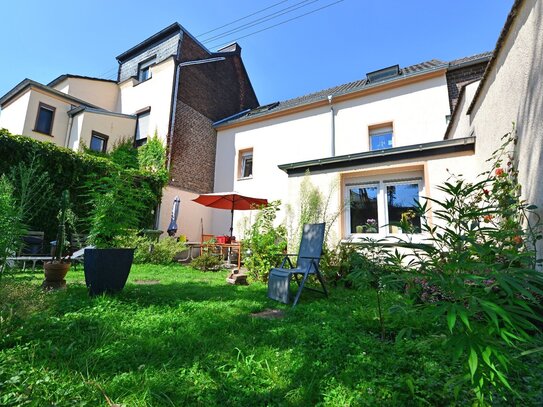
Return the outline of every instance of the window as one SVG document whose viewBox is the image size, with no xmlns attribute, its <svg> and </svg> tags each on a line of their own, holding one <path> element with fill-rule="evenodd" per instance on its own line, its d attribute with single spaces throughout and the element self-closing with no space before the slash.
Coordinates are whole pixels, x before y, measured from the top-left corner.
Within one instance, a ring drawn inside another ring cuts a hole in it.
<svg viewBox="0 0 543 407">
<path fill-rule="evenodd" d="M 143 111 L 137 114 L 137 118 L 135 138 L 135 144 L 137 148 L 143 145 L 147 142 L 147 138 L 149 133 L 150 117 L 150 109 L 148 108 Z"/>
<path fill-rule="evenodd" d="M 240 151 L 239 161 L 240 165 L 238 178 L 242 179 L 245 178 L 251 178 L 253 174 L 253 150 L 253 149 Z"/>
<path fill-rule="evenodd" d="M 38 111 L 37 115 L 36 120 L 34 131 L 49 135 L 51 135 L 52 131 L 52 127 L 56 108 L 43 103 L 39 103 Z"/>
<path fill-rule="evenodd" d="M 415 215 L 414 209 L 422 191 L 422 176 L 409 177 L 404 174 L 404 178 L 394 179 L 389 176 L 371 180 L 363 179 L 346 184 L 346 198 L 350 204 L 347 211 L 347 233 L 372 234 L 377 235 L 398 234 L 407 232 L 406 228 L 413 230 L 420 231 L 420 217 Z"/>
<path fill-rule="evenodd" d="M 92 150 L 98 152 L 106 152 L 107 146 L 107 142 L 109 137 L 106 135 L 93 131 L 91 135 L 90 148 Z"/>
<path fill-rule="evenodd" d="M 377 127 L 370 127 L 369 131 L 370 145 L 370 150 L 377 150 L 388 149 L 393 147 L 393 131 L 391 123 L 390 125 L 381 126 Z"/>
<path fill-rule="evenodd" d="M 147 60 L 139 64 L 138 73 L 138 80 L 141 82 L 151 79 L 152 75 L 151 66 L 155 65 L 156 57 Z"/>
</svg>

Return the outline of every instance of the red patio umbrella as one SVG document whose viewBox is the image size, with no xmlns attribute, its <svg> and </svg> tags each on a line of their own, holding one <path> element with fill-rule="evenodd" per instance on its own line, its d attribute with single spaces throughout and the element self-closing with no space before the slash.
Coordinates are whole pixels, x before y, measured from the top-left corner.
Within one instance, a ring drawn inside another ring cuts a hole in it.
<svg viewBox="0 0 543 407">
<path fill-rule="evenodd" d="M 203 194 L 192 200 L 202 205 L 209 207 L 221 209 L 230 209 L 231 215 L 230 237 L 232 237 L 233 231 L 233 216 L 234 210 L 247 210 L 256 209 L 256 207 L 269 204 L 268 203 L 267 199 L 250 197 L 244 196 L 235 192 L 224 192 L 220 193 Z"/>
</svg>

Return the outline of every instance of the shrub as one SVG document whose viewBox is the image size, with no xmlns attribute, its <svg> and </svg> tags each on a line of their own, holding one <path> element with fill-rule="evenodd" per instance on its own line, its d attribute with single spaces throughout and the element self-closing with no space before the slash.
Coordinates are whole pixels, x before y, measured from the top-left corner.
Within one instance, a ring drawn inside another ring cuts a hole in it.
<svg viewBox="0 0 543 407">
<path fill-rule="evenodd" d="M 243 242 L 243 246 L 247 251 L 244 258 L 244 263 L 250 274 L 255 280 L 267 281 L 270 269 L 276 266 L 281 260 L 281 255 L 284 254 L 287 247 L 286 230 L 284 226 L 273 227 L 281 202 L 279 201 L 273 201 L 260 210 L 253 225 L 245 233 L 246 237 Z"/>
<path fill-rule="evenodd" d="M 446 337 L 446 349 L 455 359 L 463 355 L 468 378 L 480 406 L 492 401 L 497 392 L 505 399 L 507 391 L 514 392 L 506 376 L 523 350 L 539 344 L 537 322 L 542 321 L 540 300 L 543 293 L 543 275 L 535 270 L 534 242 L 542 237 L 538 225 L 530 225 L 524 230 L 527 213 L 536 208 L 519 200 L 520 189 L 510 150 L 515 141 L 514 135 L 510 133 L 505 136 L 503 145 L 492 157 L 492 170 L 483 174 L 483 179 L 471 184 L 460 177 L 454 177 L 439 188 L 447 196 L 441 200 L 427 198 L 432 204 L 435 224 L 429 223 L 427 203 L 418 207 L 422 222 L 422 228 L 434 245 L 421 247 L 413 253 L 414 259 L 412 266 L 419 270 L 405 277 L 411 285 L 423 285 L 416 293 L 423 309 L 433 318 L 442 319 L 443 333 Z"/>
<path fill-rule="evenodd" d="M 172 237 L 165 237 L 157 241 L 145 236 L 141 233 L 135 231 L 131 231 L 124 236 L 117 236 L 114 240 L 114 247 L 126 247 L 135 248 L 134 259 L 134 264 L 154 264 L 167 265 L 173 263 L 177 254 L 187 249 L 184 238 L 179 240 Z"/>
<path fill-rule="evenodd" d="M 163 187 L 166 181 L 165 176 L 137 169 L 124 169 L 106 157 L 96 157 L 57 146 L 49 142 L 41 142 L 28 137 L 11 135 L 6 129 L 0 129 L 0 174 L 10 174 L 14 168 L 20 165 L 28 167 L 34 164 L 46 170 L 49 176 L 50 182 L 46 184 L 51 186 L 51 190 L 41 196 L 60 196 L 63 190 L 68 190 L 70 194 L 73 208 L 77 218 L 84 221 L 80 226 L 81 232 L 85 233 L 89 231 L 88 214 L 91 209 L 87 190 L 83 187 L 88 179 L 99 180 L 116 172 L 136 189 L 143 184 L 147 185 L 153 197 L 145 202 L 144 216 L 139 218 L 142 224 L 136 227 L 146 227 L 153 222 L 154 218 L 153 210 L 160 201 Z M 58 211 L 58 205 L 41 205 L 43 198 L 30 200 L 42 206 L 32 211 L 36 214 L 28 226 L 35 230 L 44 230 L 47 240 L 54 240 L 56 233 L 56 215 Z"/>
<path fill-rule="evenodd" d="M 5 266 L 5 262 L 7 257 L 18 249 L 24 230 L 20 217 L 20 211 L 16 204 L 13 193 L 13 188 L 5 175 L 0 176 L 0 276 Z"/>
<path fill-rule="evenodd" d="M 218 270 L 222 263 L 221 259 L 218 256 L 211 253 L 204 252 L 199 256 L 191 261 L 191 266 L 199 270 L 205 271 L 212 270 Z"/>
</svg>

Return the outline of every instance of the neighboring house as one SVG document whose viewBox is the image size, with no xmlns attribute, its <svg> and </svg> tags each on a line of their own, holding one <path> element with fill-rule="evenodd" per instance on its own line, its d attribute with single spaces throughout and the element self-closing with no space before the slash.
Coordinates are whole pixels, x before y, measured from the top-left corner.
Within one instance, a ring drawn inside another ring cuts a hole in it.
<svg viewBox="0 0 543 407">
<path fill-rule="evenodd" d="M 0 128 L 6 128 L 14 134 L 20 134 L 77 150 L 83 147 L 98 151 L 110 151 L 117 142 L 128 139 L 139 147 L 155 132 L 167 147 L 171 181 L 165 192 L 162 209 L 157 223 L 163 230 L 167 228 L 172 200 L 178 194 L 183 202 L 182 221 L 187 220 L 182 231 L 192 239 L 199 239 L 201 231 L 200 218 L 206 229 L 211 229 L 211 214 L 208 209 L 191 202 L 198 193 L 213 192 L 216 138 L 213 122 L 241 111 L 258 106 L 258 102 L 241 58 L 241 48 L 235 43 L 213 53 L 208 50 L 186 31 L 180 24 L 174 23 L 118 56 L 119 69 L 116 81 L 72 75 L 61 75 L 46 86 L 26 78 L 0 99 Z"/>
<path fill-rule="evenodd" d="M 445 138 L 453 140 L 471 135 L 475 137 L 476 145 L 472 173 L 476 174 L 489 169 L 486 160 L 491 153 L 501 145 L 501 136 L 511 130 L 514 122 L 518 139 L 514 153 L 516 166 L 519 172 L 519 181 L 522 186 L 522 198 L 538 207 L 537 214 L 543 220 L 543 47 L 543 2 L 536 0 L 517 0 L 514 4 L 499 38 L 492 58 L 481 81 L 468 85 L 460 96 L 459 104 L 453 116 Z M 543 241 L 539 240 L 538 248 L 539 258 L 543 252 Z M 537 221 L 537 216 L 533 216 L 531 222 Z"/>
<path fill-rule="evenodd" d="M 432 188 L 447 177 L 446 168 L 465 165 L 466 156 L 473 157 L 475 144 L 474 138 L 443 140 L 452 106 L 456 105 L 460 88 L 465 82 L 482 76 L 491 52 L 447 63 L 434 60 L 400 69 L 397 65 L 367 74 L 364 79 L 293 99 L 260 107 L 215 124 L 217 131 L 217 152 L 215 170 L 215 192 L 235 190 L 243 194 L 277 200 L 295 207 L 298 202 L 301 182 L 308 171 L 312 183 L 320 188 L 324 195 L 332 194 L 328 209 L 332 212 L 341 211 L 340 219 L 332 230 L 336 239 L 367 236 L 380 237 L 400 234 L 402 230 L 386 224 L 400 220 L 401 214 L 413 207 L 414 200 L 433 195 Z M 227 230 L 228 217 L 215 212 L 215 233 Z M 235 220 L 240 221 L 245 214 L 237 212 Z M 370 226 L 377 222 L 376 230 Z"/>
</svg>

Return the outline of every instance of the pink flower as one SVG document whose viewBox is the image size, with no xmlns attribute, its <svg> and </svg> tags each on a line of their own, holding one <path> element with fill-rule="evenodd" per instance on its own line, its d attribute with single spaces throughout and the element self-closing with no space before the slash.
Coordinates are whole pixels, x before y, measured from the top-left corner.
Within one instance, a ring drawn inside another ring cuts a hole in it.
<svg viewBox="0 0 543 407">
<path fill-rule="evenodd" d="M 495 175 L 499 177 L 503 175 L 504 174 L 504 170 L 501 168 L 497 168 L 495 171 Z"/>
<path fill-rule="evenodd" d="M 512 239 L 515 244 L 519 245 L 523 243 L 523 240 L 521 236 L 516 235 L 516 236 L 512 237 L 514 238 Z"/>
<path fill-rule="evenodd" d="M 485 223 L 489 223 L 493 218 L 493 216 L 491 215 L 485 215 L 483 218 L 483 219 Z"/>
</svg>

